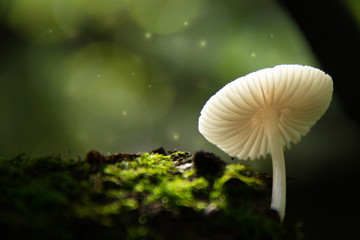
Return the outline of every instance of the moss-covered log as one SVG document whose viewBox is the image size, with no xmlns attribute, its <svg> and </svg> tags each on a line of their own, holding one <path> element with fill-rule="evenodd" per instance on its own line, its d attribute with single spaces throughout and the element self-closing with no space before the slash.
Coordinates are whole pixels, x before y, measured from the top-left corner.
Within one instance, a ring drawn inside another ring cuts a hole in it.
<svg viewBox="0 0 360 240">
<path fill-rule="evenodd" d="M 0 221 L 1 235 L 12 237 L 12 239 L 119 239 L 193 239 L 219 239 L 223 240 L 244 239 L 248 240 L 257 239 L 301 239 L 301 233 L 296 225 L 288 226 L 280 223 L 276 213 L 269 209 L 269 177 L 264 174 L 258 174 L 241 164 L 226 164 L 212 153 L 198 152 L 193 157 L 190 153 L 178 151 L 167 152 L 161 148 L 150 153 L 128 154 L 120 153 L 109 155 L 102 155 L 95 151 L 88 152 L 85 160 L 62 159 L 58 157 L 48 157 L 32 159 L 22 155 L 10 160 L 0 160 Z"/>
</svg>

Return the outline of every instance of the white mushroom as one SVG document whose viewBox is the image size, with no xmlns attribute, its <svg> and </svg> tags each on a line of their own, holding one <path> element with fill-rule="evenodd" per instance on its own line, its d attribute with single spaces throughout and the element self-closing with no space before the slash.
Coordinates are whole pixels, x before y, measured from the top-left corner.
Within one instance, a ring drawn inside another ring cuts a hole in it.
<svg viewBox="0 0 360 240">
<path fill-rule="evenodd" d="M 242 159 L 254 159 L 271 154 L 273 171 L 273 181 L 271 209 L 277 210 L 282 221 L 285 214 L 286 190 L 286 176 L 283 150 L 285 146 L 289 147 L 291 142 L 297 143 L 321 117 L 328 107 L 332 98 L 333 84 L 331 77 L 320 70 L 309 66 L 293 65 L 279 65 L 272 68 L 262 69 L 230 82 L 209 99 L 203 108 L 199 120 L 199 131 L 208 141 L 216 145 L 230 156 Z"/>
</svg>

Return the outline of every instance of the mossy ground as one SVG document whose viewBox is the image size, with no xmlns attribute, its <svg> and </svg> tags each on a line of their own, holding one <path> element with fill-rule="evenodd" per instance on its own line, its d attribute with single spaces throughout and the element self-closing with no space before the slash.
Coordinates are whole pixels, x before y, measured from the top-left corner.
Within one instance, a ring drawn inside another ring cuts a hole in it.
<svg viewBox="0 0 360 240">
<path fill-rule="evenodd" d="M 151 239 L 165 240 L 170 239 L 216 239 L 227 240 L 244 239 L 248 240 L 263 239 L 301 239 L 298 227 L 281 224 L 275 212 L 269 210 L 269 196 L 268 177 L 263 174 L 257 174 L 242 164 L 226 164 L 213 154 L 205 152 L 198 152 L 193 156 L 188 152 L 174 151 L 168 153 L 160 149 L 150 153 L 132 154 L 119 153 L 105 156 L 93 151 L 88 153 L 85 160 L 62 159 L 58 157 L 48 157 L 31 159 L 22 155 L 10 160 L 0 160 L 0 234 L 15 239 L 21 238 L 32 239 Z"/>
</svg>

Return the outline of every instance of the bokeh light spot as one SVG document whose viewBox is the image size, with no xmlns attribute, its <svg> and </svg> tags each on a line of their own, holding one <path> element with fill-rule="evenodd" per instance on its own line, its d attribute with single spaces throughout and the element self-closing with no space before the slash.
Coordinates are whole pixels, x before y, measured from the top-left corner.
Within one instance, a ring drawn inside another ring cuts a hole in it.
<svg viewBox="0 0 360 240">
<path fill-rule="evenodd" d="M 256 70 L 277 65 L 286 63 L 290 64 L 292 63 L 313 65 L 313 57 L 308 50 L 304 39 L 291 22 L 285 20 L 287 16 L 275 8 L 266 13 L 271 21 L 259 22 L 248 20 L 249 24 L 245 24 L 239 29 L 238 33 L 227 39 L 222 46 L 218 55 L 218 63 L 220 80 L 222 84 L 228 82 L 228 79 L 234 79 Z M 269 36 L 269 30 L 271 30 L 271 34 Z M 249 53 L 249 49 L 254 50 Z M 253 60 L 249 61 L 250 56 Z M 255 14 L 253 18 L 258 17 Z M 276 35 L 276 37 L 270 37 Z"/>
<path fill-rule="evenodd" d="M 199 46 L 203 48 L 207 47 L 207 41 L 203 40 L 202 40 L 199 42 Z"/>
<path fill-rule="evenodd" d="M 187 26 L 188 22 L 194 20 L 199 14 L 202 9 L 203 4 L 203 0 L 133 0 L 131 1 L 127 1 L 130 13 L 136 22 L 144 28 L 152 32 L 160 34 L 166 34 L 178 32 L 183 30 Z M 186 19 L 186 23 L 185 25 L 184 19 Z"/>
<path fill-rule="evenodd" d="M 146 39 L 150 39 L 152 36 L 153 35 L 149 32 L 145 32 L 144 36 Z"/>
<path fill-rule="evenodd" d="M 30 3 L 29 1 L 25 0 L 12 0 L 10 6 L 9 10 L 7 15 L 9 24 L 14 31 L 21 37 L 29 42 L 33 42 L 39 44 L 50 44 L 58 42 L 63 40 L 64 36 L 60 31 L 51 38 L 42 36 L 45 35 L 49 35 L 49 33 L 53 33 L 54 29 L 58 27 L 57 21 L 53 14 L 52 7 L 52 1 L 46 0 L 38 0 Z"/>
</svg>

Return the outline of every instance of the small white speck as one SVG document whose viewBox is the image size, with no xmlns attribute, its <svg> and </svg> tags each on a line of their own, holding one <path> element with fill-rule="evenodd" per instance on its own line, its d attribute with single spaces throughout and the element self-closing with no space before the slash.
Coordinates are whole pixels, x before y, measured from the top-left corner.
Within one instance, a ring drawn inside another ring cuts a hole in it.
<svg viewBox="0 0 360 240">
<path fill-rule="evenodd" d="M 274 34 L 270 34 L 270 37 L 273 38 L 274 36 Z"/>
<path fill-rule="evenodd" d="M 186 170 L 190 169 L 193 165 L 193 164 L 191 161 L 190 163 L 182 164 L 177 167 L 176 167 L 180 172 L 184 172 Z"/>
<path fill-rule="evenodd" d="M 148 88 L 151 88 L 153 86 L 150 84 L 149 83 Z"/>
<path fill-rule="evenodd" d="M 178 140 L 179 139 L 179 135 L 178 134 L 174 134 L 173 137 L 174 140 Z"/>
<path fill-rule="evenodd" d="M 53 33 L 53 30 L 51 29 L 50 28 L 48 32 L 51 34 Z"/>
<path fill-rule="evenodd" d="M 256 53 L 252 52 L 254 53 L 251 53 L 251 57 L 254 58 L 256 57 Z"/>
<path fill-rule="evenodd" d="M 125 110 L 123 110 L 122 113 L 123 116 L 127 116 L 127 111 Z"/>
<path fill-rule="evenodd" d="M 96 77 L 99 78 L 102 76 L 99 74 L 98 73 Z"/>
<path fill-rule="evenodd" d="M 189 24 L 189 22 L 187 21 L 185 21 L 183 22 L 184 26 L 188 26 Z"/>
</svg>

